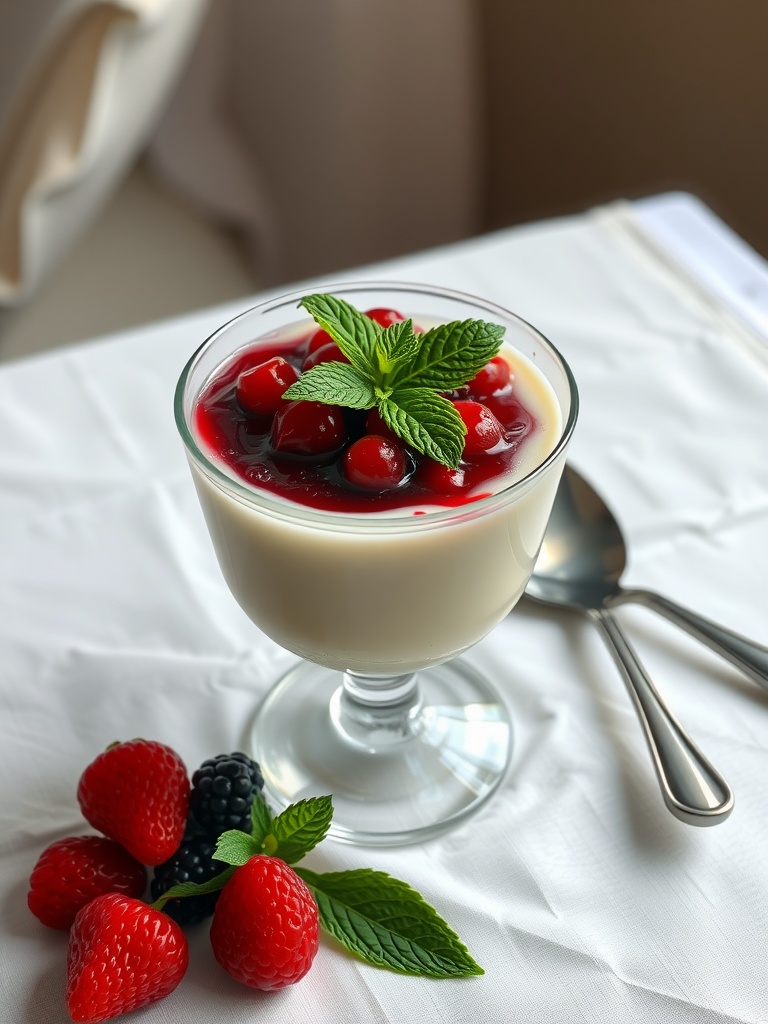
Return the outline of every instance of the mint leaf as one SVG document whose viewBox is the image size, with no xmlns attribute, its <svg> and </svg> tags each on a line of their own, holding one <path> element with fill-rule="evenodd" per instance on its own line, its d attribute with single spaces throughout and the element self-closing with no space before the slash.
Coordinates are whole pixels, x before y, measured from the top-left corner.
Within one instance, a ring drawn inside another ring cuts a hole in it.
<svg viewBox="0 0 768 1024">
<path fill-rule="evenodd" d="M 253 856 L 261 852 L 262 843 L 246 833 L 239 830 L 230 830 L 225 832 L 218 838 L 213 858 L 231 865 L 239 866 L 245 864 Z"/>
<path fill-rule="evenodd" d="M 383 378 L 382 383 L 386 382 L 387 376 L 396 366 L 413 358 L 420 343 L 420 337 L 414 333 L 412 320 L 408 319 L 389 326 L 383 329 L 376 343 L 376 348 L 378 368 Z"/>
<path fill-rule="evenodd" d="M 367 409 L 375 405 L 375 393 L 373 383 L 357 368 L 346 363 L 330 361 L 318 365 L 301 374 L 300 378 L 283 393 L 283 398 L 289 400 L 307 400 L 343 406 L 355 409 Z"/>
<path fill-rule="evenodd" d="M 292 865 L 322 841 L 326 834 L 330 825 L 333 813 L 332 799 L 329 795 L 300 801 L 290 806 L 272 822 L 272 835 L 278 844 L 273 854 Z"/>
<path fill-rule="evenodd" d="M 405 883 L 382 872 L 366 869 L 319 874 L 298 867 L 297 872 L 311 888 L 319 908 L 321 925 L 346 948 L 368 962 L 401 973 L 437 978 L 473 976 L 484 973 L 453 930 L 419 894 Z"/>
<path fill-rule="evenodd" d="M 272 833 L 272 816 L 269 808 L 261 794 L 257 793 L 254 797 L 251 809 L 251 838 L 262 848 L 266 837 Z"/>
<path fill-rule="evenodd" d="M 453 321 L 453 322 L 435 327 L 420 336 L 419 343 L 412 357 L 400 366 L 390 382 L 391 386 L 430 388 L 440 391 L 448 391 L 460 387 L 472 379 L 498 351 L 505 329 L 500 325 L 479 320 Z"/>
<path fill-rule="evenodd" d="M 440 395 L 426 388 L 397 388 L 390 396 L 379 401 L 377 408 L 387 426 L 403 440 L 419 452 L 453 469 L 459 467 L 467 429 L 452 403 Z"/>
<path fill-rule="evenodd" d="M 376 374 L 375 349 L 376 339 L 382 331 L 382 327 L 346 301 L 331 295 L 314 294 L 301 299 L 299 305 L 304 307 L 319 325 L 328 332 L 344 354 L 356 368 L 367 375 Z"/>
<path fill-rule="evenodd" d="M 203 883 L 185 882 L 173 886 L 155 900 L 151 905 L 155 910 L 162 910 L 166 903 L 172 899 L 203 895 L 222 890 L 237 869 L 234 865 L 225 869 L 213 878 Z"/>
</svg>

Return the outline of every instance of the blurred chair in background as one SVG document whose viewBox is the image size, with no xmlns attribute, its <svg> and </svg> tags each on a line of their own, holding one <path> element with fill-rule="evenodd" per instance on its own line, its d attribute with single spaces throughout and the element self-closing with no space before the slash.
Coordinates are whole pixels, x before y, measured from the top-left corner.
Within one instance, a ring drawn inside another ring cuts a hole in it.
<svg viewBox="0 0 768 1024">
<path fill-rule="evenodd" d="M 198 30 L 206 0 L 26 0 L 25 4 L 7 5 L 0 14 L 0 155 L 0 302 L 5 309 L 21 306 L 29 300 L 99 213 L 148 139 Z"/>
<path fill-rule="evenodd" d="M 245 297 L 264 285 L 294 281 L 465 237 L 480 228 L 482 115 L 479 44 L 472 0 L 284 0 L 29 0 L 0 11 L 0 312 L 0 359 L 239 296 Z"/>
</svg>

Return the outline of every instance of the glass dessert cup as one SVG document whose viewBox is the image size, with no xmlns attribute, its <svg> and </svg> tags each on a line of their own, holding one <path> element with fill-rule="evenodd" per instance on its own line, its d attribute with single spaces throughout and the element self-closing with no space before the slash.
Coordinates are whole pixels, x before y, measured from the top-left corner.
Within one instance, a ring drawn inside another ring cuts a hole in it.
<svg viewBox="0 0 768 1024">
<path fill-rule="evenodd" d="M 335 807 L 331 837 L 359 844 L 394 845 L 423 840 L 461 821 L 491 795 L 505 775 L 512 751 L 512 725 L 504 702 L 490 682 L 460 655 L 489 633 L 509 612 L 523 593 L 541 544 L 577 416 L 578 397 L 571 371 L 553 346 L 529 324 L 493 303 L 438 287 L 362 282 L 322 287 L 359 308 L 392 307 L 422 323 L 483 318 L 506 327 L 505 344 L 528 358 L 553 394 L 560 417 L 546 457 L 516 481 L 485 497 L 453 507 L 434 505 L 376 513 L 340 513 L 310 508 L 248 485 L 201 445 L 192 421 L 198 395 L 220 366 L 261 339 L 271 340 L 303 320 L 308 333 L 315 326 L 297 306 L 305 290 L 251 308 L 215 332 L 194 354 L 180 376 L 175 399 L 176 418 L 213 545 L 226 582 L 243 610 L 266 635 L 303 659 L 276 684 L 259 706 L 251 730 L 251 755 L 262 765 L 267 800 L 275 812 L 300 799 L 330 793 Z"/>
</svg>

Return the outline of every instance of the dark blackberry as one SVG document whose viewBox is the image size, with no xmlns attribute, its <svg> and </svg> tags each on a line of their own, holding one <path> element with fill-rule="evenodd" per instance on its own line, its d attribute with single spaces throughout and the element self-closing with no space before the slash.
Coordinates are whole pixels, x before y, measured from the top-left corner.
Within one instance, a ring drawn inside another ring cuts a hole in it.
<svg viewBox="0 0 768 1024">
<path fill-rule="evenodd" d="M 219 874 L 229 866 L 225 862 L 211 859 L 217 845 L 215 839 L 202 836 L 185 837 L 176 853 L 170 858 L 154 868 L 154 876 L 149 887 L 154 901 L 174 885 L 184 882 L 204 883 Z M 181 925 L 195 924 L 212 915 L 220 892 L 169 900 L 162 910 Z"/>
<path fill-rule="evenodd" d="M 193 774 L 190 802 L 190 811 L 198 825 L 208 835 L 217 837 L 223 832 L 232 828 L 251 833 L 251 819 L 250 812 L 254 797 L 263 787 L 263 778 L 258 764 L 240 751 L 229 754 L 222 754 L 206 760 Z"/>
</svg>

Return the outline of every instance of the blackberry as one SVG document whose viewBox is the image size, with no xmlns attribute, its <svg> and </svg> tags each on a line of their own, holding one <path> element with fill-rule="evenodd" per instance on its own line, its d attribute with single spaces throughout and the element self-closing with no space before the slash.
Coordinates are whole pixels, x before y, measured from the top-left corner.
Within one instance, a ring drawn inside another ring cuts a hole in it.
<svg viewBox="0 0 768 1024">
<path fill-rule="evenodd" d="M 229 866 L 223 862 L 212 859 L 217 840 L 202 836 L 185 837 L 176 853 L 170 858 L 154 868 L 154 874 L 150 887 L 152 899 L 155 900 L 174 885 L 185 882 L 203 883 L 213 878 Z M 162 909 L 180 925 L 195 924 L 212 915 L 220 892 L 169 900 Z"/>
<path fill-rule="evenodd" d="M 251 833 L 251 808 L 254 797 L 263 787 L 263 778 L 259 765 L 242 752 L 235 752 L 231 754 L 222 754 L 206 760 L 193 774 L 190 802 L 190 811 L 201 830 L 211 837 L 218 837 L 222 832 L 233 829 Z"/>
</svg>

